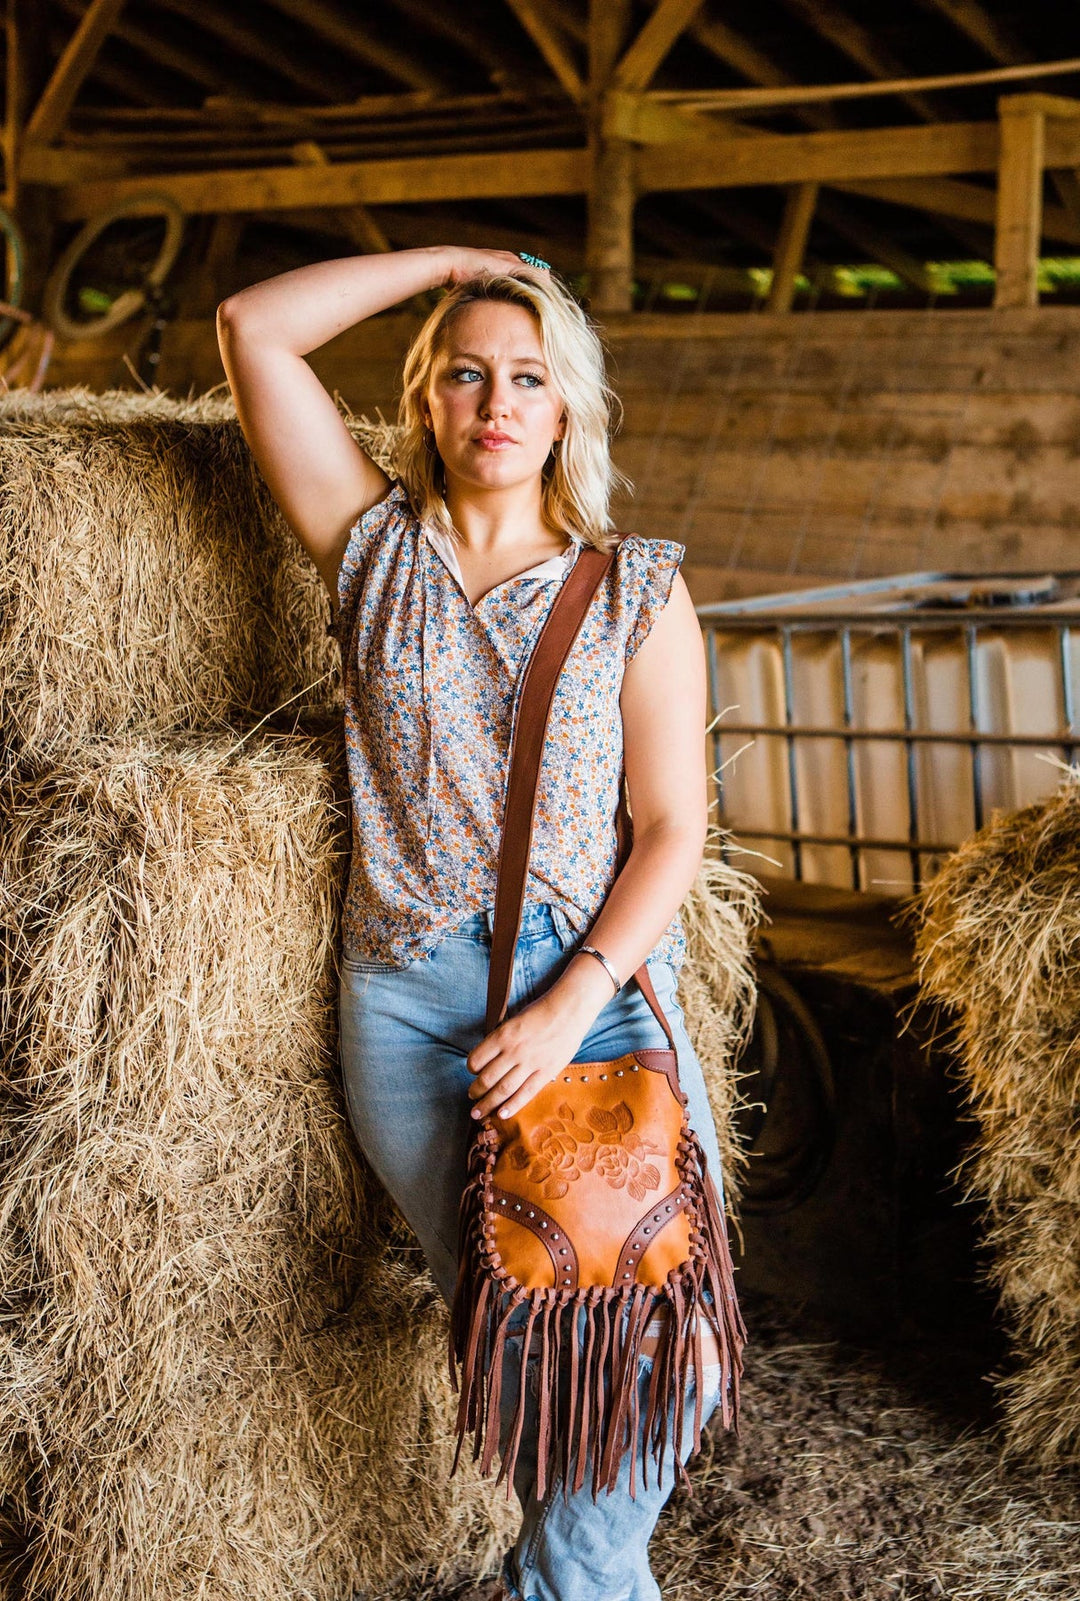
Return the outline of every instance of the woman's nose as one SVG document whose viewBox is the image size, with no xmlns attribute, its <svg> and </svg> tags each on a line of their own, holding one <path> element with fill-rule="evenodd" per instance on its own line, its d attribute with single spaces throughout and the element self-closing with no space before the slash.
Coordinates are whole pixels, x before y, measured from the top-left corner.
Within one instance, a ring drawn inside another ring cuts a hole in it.
<svg viewBox="0 0 1080 1601">
<path fill-rule="evenodd" d="M 487 388 L 482 404 L 482 410 L 485 415 L 496 417 L 508 415 L 512 407 L 512 398 L 509 387 L 495 378 Z"/>
</svg>

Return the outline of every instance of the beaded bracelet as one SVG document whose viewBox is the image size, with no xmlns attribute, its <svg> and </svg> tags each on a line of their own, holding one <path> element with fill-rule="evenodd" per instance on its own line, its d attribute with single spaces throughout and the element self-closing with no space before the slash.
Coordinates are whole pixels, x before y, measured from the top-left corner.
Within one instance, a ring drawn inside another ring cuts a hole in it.
<svg viewBox="0 0 1080 1601">
<path fill-rule="evenodd" d="M 604 967 L 613 983 L 616 995 L 620 992 L 622 985 L 612 964 L 598 949 L 589 945 L 583 945 L 578 948 L 580 953 L 590 954 L 598 959 Z"/>
</svg>

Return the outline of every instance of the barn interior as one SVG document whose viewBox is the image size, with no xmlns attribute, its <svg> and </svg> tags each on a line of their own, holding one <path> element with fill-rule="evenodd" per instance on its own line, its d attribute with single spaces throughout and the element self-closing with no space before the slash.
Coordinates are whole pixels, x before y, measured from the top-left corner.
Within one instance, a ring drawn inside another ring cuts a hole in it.
<svg viewBox="0 0 1080 1601">
<path fill-rule="evenodd" d="M 238 289 L 320 259 L 451 243 L 527 252 L 553 265 L 600 327 L 622 413 L 612 454 L 631 485 L 615 506 L 618 527 L 679 543 L 706 650 L 712 838 L 685 912 L 690 948 L 682 995 L 723 1135 L 738 1280 L 751 1330 L 742 1436 L 716 1433 L 657 1528 L 654 1565 L 669 1601 L 799 1597 L 1059 1601 L 1080 1584 L 1080 1162 L 1075 1141 L 1080 712 L 1080 63 L 1070 11 L 1045 0 L 921 0 L 885 10 L 867 0 L 395 0 L 359 11 L 336 0 L 7 0 L 0 384 L 0 1172 L 0 1296 L 0 1601 L 287 1598 L 329 1601 L 480 1601 L 510 1525 L 479 1479 L 443 1485 L 451 1439 L 440 1313 L 415 1242 L 344 1134 L 335 1064 L 333 982 L 343 855 L 340 666 L 326 637 L 326 598 L 247 455 L 221 364 L 214 313 Z M 402 359 L 435 291 L 357 324 L 308 358 L 360 441 L 391 464 Z"/>
</svg>

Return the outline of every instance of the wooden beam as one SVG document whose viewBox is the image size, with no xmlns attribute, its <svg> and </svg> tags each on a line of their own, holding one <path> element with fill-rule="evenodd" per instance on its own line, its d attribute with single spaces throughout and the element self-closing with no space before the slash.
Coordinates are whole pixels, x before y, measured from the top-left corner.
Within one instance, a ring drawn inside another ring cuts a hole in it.
<svg viewBox="0 0 1080 1601">
<path fill-rule="evenodd" d="M 328 220 L 333 220 L 364 253 L 388 253 L 392 248 L 391 243 L 369 209 L 360 202 L 351 207 L 337 209 Z M 292 153 L 298 164 L 324 168 L 330 165 L 326 152 L 316 141 L 306 140 L 293 145 Z"/>
<path fill-rule="evenodd" d="M 103 42 L 112 29 L 123 6 L 125 0 L 92 0 L 60 58 L 26 126 L 25 136 L 28 143 L 51 144 L 61 131 L 82 84 L 90 72 Z"/>
<path fill-rule="evenodd" d="M 638 180 L 640 190 L 738 187 L 756 184 L 818 182 L 900 177 L 926 177 L 996 169 L 999 139 L 998 123 L 952 123 L 853 131 L 845 130 L 792 134 L 768 134 L 753 138 L 735 136 L 651 147 L 639 151 Z"/>
<path fill-rule="evenodd" d="M 770 261 L 775 253 L 777 238 L 776 229 L 763 218 L 727 194 L 699 192 L 693 194 L 689 203 L 725 230 L 728 235 L 754 245 Z M 804 255 L 804 264 L 813 259 L 808 255 Z"/>
<path fill-rule="evenodd" d="M 873 79 L 893 79 L 905 76 L 897 60 L 882 46 L 878 37 L 870 30 L 850 17 L 831 0 L 784 0 L 786 7 L 803 21 L 806 26 L 863 69 Z M 922 95 L 905 92 L 900 96 L 914 113 L 928 123 L 938 120 L 938 113 L 933 104 Z"/>
<path fill-rule="evenodd" d="M 1062 203 L 1062 208 L 1076 227 L 1080 238 L 1080 176 L 1076 171 L 1067 169 L 1055 169 L 1050 172 L 1051 180 Z M 1048 214 L 1054 208 L 1044 207 L 1043 230 L 1045 237 L 1059 237 L 1053 233 Z"/>
<path fill-rule="evenodd" d="M 796 86 L 796 80 L 764 52 L 726 24 L 699 18 L 693 25 L 691 31 L 693 38 L 718 59 L 730 66 L 758 88 L 788 88 Z M 806 127 L 814 129 L 836 128 L 842 125 L 835 112 L 825 107 L 796 107 L 794 114 L 795 120 Z M 651 97 L 655 102 L 660 96 L 654 91 Z M 692 102 L 685 102 L 689 109 L 695 109 Z"/>
<path fill-rule="evenodd" d="M 775 88 L 797 86 L 797 81 L 754 43 L 725 22 L 702 17 L 694 23 L 691 30 L 693 38 L 718 59 L 730 66 L 754 85 Z"/>
<path fill-rule="evenodd" d="M 410 20 L 427 35 L 442 37 L 459 49 L 463 48 L 481 64 L 490 82 L 505 91 L 512 89 L 531 94 L 536 92 L 534 63 L 530 52 L 510 49 L 502 30 L 480 25 L 468 16 L 464 7 L 431 5 L 431 0 L 394 0 L 393 9 Z"/>
<path fill-rule="evenodd" d="M 641 90 L 645 88 L 679 36 L 693 19 L 703 0 L 660 0 L 650 18 L 620 60 L 613 74 L 613 86 L 625 90 Z"/>
<path fill-rule="evenodd" d="M 648 95 L 652 101 L 676 105 L 686 110 L 726 112 L 780 110 L 824 102 L 865 99 L 898 94 L 906 91 L 972 87 L 1032 80 L 1041 77 L 1059 76 L 1080 73 L 1080 57 L 1041 63 L 942 75 L 880 79 L 870 83 L 845 83 L 821 85 L 800 85 L 784 73 L 762 81 L 767 87 L 695 90 L 651 90 Z M 725 52 L 723 44 L 732 31 L 712 22 L 696 26 L 693 33 L 715 54 L 734 65 L 744 51 Z M 756 51 L 747 60 L 761 59 Z M 752 75 L 739 66 L 745 77 Z"/>
<path fill-rule="evenodd" d="M 926 211 L 957 220 L 974 222 L 993 229 L 996 223 L 997 202 L 995 190 L 947 178 L 919 179 L 897 179 L 844 181 L 831 186 L 842 191 Z M 1065 206 L 1044 205 L 1043 236 L 1058 242 L 1080 244 L 1080 216 L 1075 220 Z"/>
<path fill-rule="evenodd" d="M 591 309 L 603 316 L 630 311 L 632 303 L 633 273 L 633 214 L 636 197 L 635 148 L 628 140 L 609 137 L 605 131 L 605 106 L 615 69 L 630 32 L 631 0 L 589 0 L 589 176 L 586 253 Z"/>
<path fill-rule="evenodd" d="M 151 191 L 169 194 L 188 212 L 281 210 L 302 206 L 420 203 L 445 200 L 587 193 L 588 163 L 584 149 L 535 150 L 335 163 L 322 169 L 300 172 L 292 165 L 156 174 L 121 180 L 68 182 L 61 163 L 42 161 L 33 178 L 59 188 L 62 220 L 82 218 L 115 201 Z M 999 138 L 998 123 L 954 123 L 926 126 L 747 137 L 735 135 L 645 148 L 637 152 L 636 177 L 638 190 L 719 189 L 816 181 L 836 185 L 883 184 L 886 180 L 928 178 L 997 169 Z M 1054 119 L 1046 126 L 1046 165 L 1080 167 L 1080 119 Z M 942 203 L 929 204 L 936 190 L 878 191 L 880 198 L 897 198 L 949 216 L 951 205 L 975 220 L 983 220 L 975 207 L 966 205 L 976 186 L 962 185 L 942 191 Z"/>
<path fill-rule="evenodd" d="M 788 312 L 793 301 L 796 278 L 801 270 L 819 190 L 817 183 L 803 183 L 792 187 L 788 192 L 773 261 L 773 275 L 765 310 L 772 312 Z"/>
<path fill-rule="evenodd" d="M 925 4 L 943 16 L 960 32 L 1001 65 L 1028 62 L 1032 60 L 1032 56 L 999 19 L 992 17 L 977 0 L 923 0 Z"/>
<path fill-rule="evenodd" d="M 758 87 L 746 90 L 698 92 L 675 103 L 684 110 L 760 109 L 778 106 L 790 108 L 797 121 L 818 130 L 841 127 L 835 111 L 821 103 L 824 99 L 864 97 L 886 89 L 885 83 L 832 85 L 832 93 L 798 84 L 777 62 L 727 25 L 703 20 L 694 23 L 693 34 L 699 43 Z M 948 217 L 947 230 L 963 238 L 966 247 L 985 254 L 984 242 L 973 243 L 968 230 L 946 206 L 937 208 L 940 214 Z M 868 242 L 876 240 L 879 254 L 882 249 L 882 236 L 862 225 L 859 219 L 849 218 L 845 224 L 850 230 L 858 225 L 860 237 Z M 903 265 L 908 276 L 921 267 L 909 255 L 890 251 L 895 266 Z M 933 87 L 927 80 L 908 80 L 888 85 L 889 90 Z M 656 110 L 669 101 L 669 94 L 654 91 L 648 97 Z M 921 183 L 934 184 L 935 180 L 892 180 L 896 185 Z M 989 191 L 985 197 L 991 208 L 991 227 L 993 198 Z M 833 227 L 840 227 L 840 217 L 834 212 Z M 916 204 L 911 196 L 900 203 Z"/>
<path fill-rule="evenodd" d="M 271 32 L 247 24 L 229 8 L 208 0 L 157 0 L 161 8 L 174 13 L 212 37 L 223 41 L 243 57 L 259 63 L 278 77 L 320 100 L 333 103 L 341 97 L 343 78 L 339 72 L 332 75 L 314 69 L 297 56 L 296 52 L 275 43 Z"/>
<path fill-rule="evenodd" d="M 112 32 L 147 57 L 150 62 L 161 65 L 205 91 L 223 92 L 230 87 L 230 79 L 222 67 L 185 47 L 164 39 L 160 33 L 125 18 L 114 23 Z M 55 0 L 59 7 L 74 17 L 81 17 L 81 8 L 77 0 Z"/>
<path fill-rule="evenodd" d="M 296 165 L 148 175 L 136 178 L 66 184 L 55 170 L 41 180 L 60 184 L 60 218 L 67 221 L 87 217 L 118 201 L 143 195 L 168 194 L 187 214 L 245 211 L 278 211 L 295 207 L 396 204 L 419 204 L 429 201 L 545 195 L 583 194 L 587 189 L 588 163 L 586 151 L 580 149 L 535 150 L 335 163 L 325 167 L 297 169 Z"/>
<path fill-rule="evenodd" d="M 658 104 L 647 94 L 613 90 L 605 97 L 603 113 L 603 135 L 608 138 L 618 138 L 645 145 L 679 142 L 736 133 L 741 130 L 724 121 L 695 115 L 665 104 Z M 760 130 L 752 128 L 745 130 L 748 136 L 759 136 Z"/>
<path fill-rule="evenodd" d="M 213 317 L 216 307 L 234 288 L 233 276 L 243 232 L 249 219 L 241 212 L 203 219 L 199 225 L 204 231 L 202 247 L 180 291 L 180 315 L 191 318 Z"/>
<path fill-rule="evenodd" d="M 1041 232 L 1042 193 L 1045 147 L 1045 114 L 1041 109 L 1014 103 L 1011 97 L 1003 97 L 999 104 L 1001 115 L 1001 140 L 998 179 L 995 254 L 996 279 L 994 297 L 994 308 L 1035 307 L 1038 303 L 1038 261 Z"/>
<path fill-rule="evenodd" d="M 164 92 L 157 84 L 156 75 L 131 68 L 99 55 L 91 72 L 93 82 L 119 98 L 112 103 L 111 110 L 115 113 L 134 111 L 144 114 L 156 106 L 160 106 Z M 53 58 L 60 54 L 67 40 L 57 40 L 55 29 L 49 29 Z M 76 105 L 69 114 L 69 127 L 78 123 L 89 108 Z M 134 103 L 128 107 L 121 103 L 124 98 Z"/>
<path fill-rule="evenodd" d="M 830 195 L 819 197 L 817 209 L 820 218 L 848 242 L 864 253 L 869 260 L 889 269 L 915 290 L 930 294 L 934 289 L 934 279 L 925 264 L 900 247 L 892 237 L 854 213 L 838 199 Z"/>
<path fill-rule="evenodd" d="M 361 16 L 352 17 L 326 4 L 324 0 L 272 0 L 273 9 L 281 12 L 355 59 L 363 61 L 389 76 L 414 88 L 439 92 L 444 86 L 441 77 L 421 64 L 413 51 L 400 50 L 377 39 L 365 26 Z"/>
<path fill-rule="evenodd" d="M 538 4 L 536 0 L 506 0 L 507 5 L 531 39 L 555 77 L 572 100 L 580 105 L 586 99 L 586 86 L 561 35 L 549 22 L 546 8 Z"/>
</svg>

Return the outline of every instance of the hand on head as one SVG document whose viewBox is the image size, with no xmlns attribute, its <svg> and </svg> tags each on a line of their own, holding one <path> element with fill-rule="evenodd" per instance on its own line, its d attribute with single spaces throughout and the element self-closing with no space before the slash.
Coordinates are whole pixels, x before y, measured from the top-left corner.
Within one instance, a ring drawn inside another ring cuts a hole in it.
<svg viewBox="0 0 1080 1601">
<path fill-rule="evenodd" d="M 448 287 L 486 273 L 546 279 L 550 277 L 550 269 L 537 267 L 514 252 L 502 250 L 486 250 L 463 247 L 455 247 L 449 251 L 449 269 L 444 285 Z"/>
</svg>

